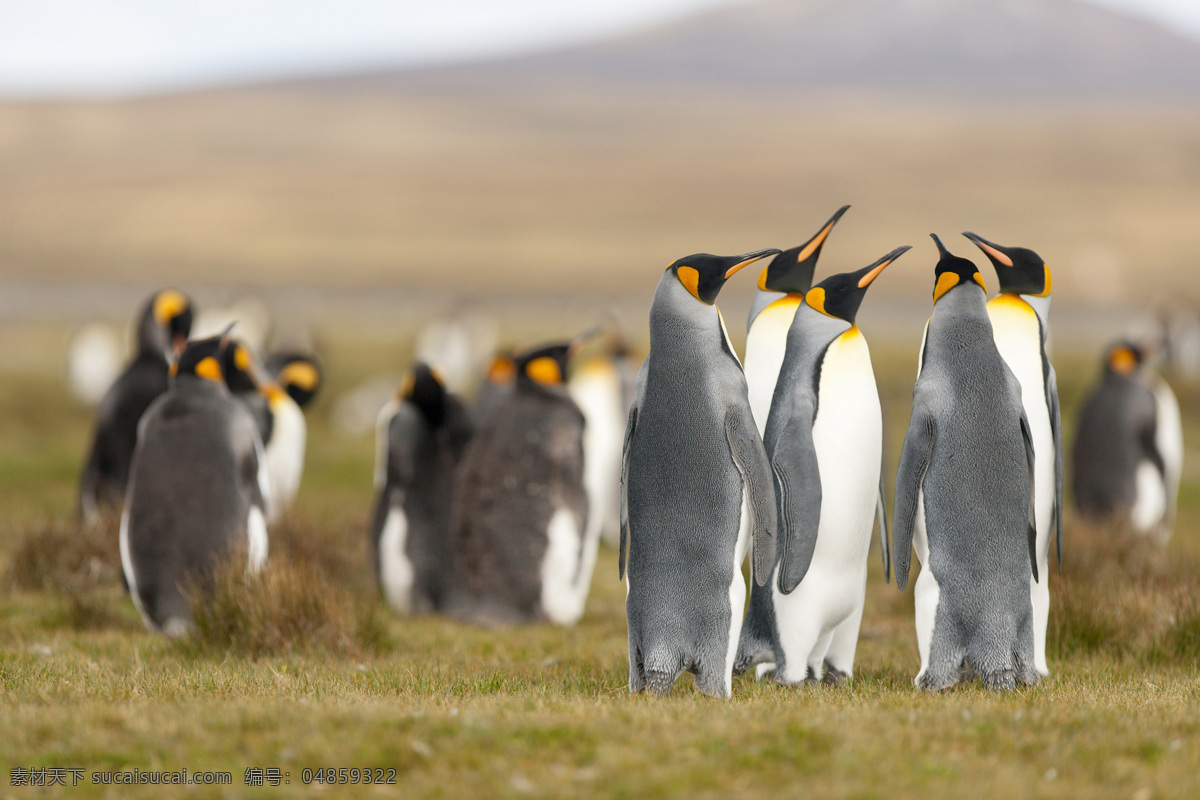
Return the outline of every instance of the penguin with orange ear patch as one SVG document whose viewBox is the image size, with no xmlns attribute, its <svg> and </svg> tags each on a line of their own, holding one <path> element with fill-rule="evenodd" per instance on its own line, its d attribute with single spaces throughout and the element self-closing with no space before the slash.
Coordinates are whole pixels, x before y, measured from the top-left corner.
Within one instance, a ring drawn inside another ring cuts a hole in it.
<svg viewBox="0 0 1200 800">
<path fill-rule="evenodd" d="M 772 581 L 752 588 L 751 608 L 741 630 L 737 671 L 761 660 L 780 682 L 793 684 L 812 679 L 836 683 L 851 677 L 865 597 L 868 555 L 873 524 L 878 517 L 885 576 L 889 567 L 888 537 L 881 480 L 882 418 L 879 397 L 867 343 L 856 323 L 858 309 L 869 287 L 908 247 L 898 248 L 864 269 L 828 277 L 809 291 L 788 332 L 786 352 L 766 426 L 765 448 L 775 476 L 779 514 L 779 535 Z"/>
<path fill-rule="evenodd" d="M 179 291 L 165 288 L 147 301 L 140 314 L 137 329 L 137 352 L 134 360 L 105 394 L 97 410 L 95 432 L 79 486 L 78 503 L 80 516 L 86 521 L 94 521 L 104 507 L 119 508 L 125 496 L 132 457 L 136 443 L 139 420 L 153 401 L 167 390 L 169 365 L 186 343 L 193 322 L 193 308 L 189 299 Z"/>
<path fill-rule="evenodd" d="M 584 484 L 583 415 L 569 394 L 565 381 L 573 344 L 561 343 L 531 349 L 514 357 L 515 383 L 480 424 L 464 453 L 455 487 L 455 503 L 451 521 L 451 543 L 455 568 L 448 610 L 453 615 L 484 625 L 546 620 L 561 625 L 573 625 L 582 615 L 594 568 L 598 539 L 585 540 L 588 500 Z"/>
<path fill-rule="evenodd" d="M 697 254 L 674 261 L 659 281 L 650 312 L 650 352 L 639 373 L 623 448 L 620 574 L 626 576 L 630 691 L 666 695 L 681 672 L 692 672 L 698 690 L 711 696 L 730 697 L 733 663 L 747 590 L 740 570 L 753 537 L 754 575 L 763 583 L 774 564 L 776 509 L 770 467 L 750 409 L 745 376 L 714 302 L 725 282 L 741 268 L 781 251 L 769 249 L 731 257 Z"/>
<path fill-rule="evenodd" d="M 149 629 L 182 636 L 190 626 L 191 614 L 184 590 L 192 580 L 203 583 L 218 563 L 240 549 L 248 559 L 247 568 L 257 572 L 267 557 L 266 499 L 268 487 L 260 438 L 255 421 L 246 406 L 227 390 L 221 366 L 228 340 L 223 336 L 189 343 L 172 369 L 170 388 L 152 404 L 143 417 L 132 466 L 119 540 L 122 565 L 132 598 Z"/>
<path fill-rule="evenodd" d="M 1149 384 L 1143 349 L 1132 342 L 1122 341 L 1111 346 L 1105 356 L 1103 378 L 1087 399 L 1080 415 L 1073 451 L 1073 496 L 1076 507 L 1082 515 L 1097 520 L 1127 520 L 1137 532 L 1163 537 L 1162 529 L 1168 514 L 1170 498 L 1165 478 L 1166 468 L 1158 434 L 1159 412 L 1155 396 Z"/>
</svg>

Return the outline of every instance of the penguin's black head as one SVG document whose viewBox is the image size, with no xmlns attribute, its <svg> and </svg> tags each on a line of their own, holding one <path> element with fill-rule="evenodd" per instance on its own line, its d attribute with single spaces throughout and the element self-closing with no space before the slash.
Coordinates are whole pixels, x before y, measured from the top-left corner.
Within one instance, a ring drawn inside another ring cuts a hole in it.
<svg viewBox="0 0 1200 800">
<path fill-rule="evenodd" d="M 185 347 L 193 322 L 193 310 L 190 300 L 182 293 L 173 289 L 164 289 L 155 294 L 147 303 L 141 315 L 138 333 L 138 344 L 140 350 L 160 352 L 168 359 L 177 357 Z"/>
<path fill-rule="evenodd" d="M 232 340 L 223 350 L 221 360 L 221 367 L 227 387 L 234 393 L 257 391 L 258 387 L 254 372 L 255 368 L 253 355 L 246 344 L 237 340 Z"/>
<path fill-rule="evenodd" d="M 1105 356 L 1105 367 L 1107 372 L 1125 375 L 1131 375 L 1139 371 L 1146 358 L 1146 352 L 1142 347 L 1125 339 L 1110 346 Z"/>
<path fill-rule="evenodd" d="M 275 352 L 266 359 L 266 367 L 286 393 L 301 407 L 306 406 L 315 396 L 321 385 L 322 373 L 319 361 L 314 354 L 296 351 Z"/>
<path fill-rule="evenodd" d="M 857 312 L 868 288 L 887 266 L 908 250 L 911 246 L 902 246 L 892 251 L 872 264 L 856 272 L 839 274 L 828 277 L 806 293 L 804 302 L 817 311 L 829 316 L 841 319 L 854 326 Z"/>
<path fill-rule="evenodd" d="M 669 265 L 668 270 L 673 271 L 681 284 L 697 299 L 705 304 L 712 305 L 727 279 L 744 267 L 766 256 L 780 254 L 780 250 L 772 248 L 736 256 L 722 257 L 704 253 L 691 255 L 676 261 Z"/>
<path fill-rule="evenodd" d="M 1004 247 L 993 243 L 971 232 L 965 232 L 962 234 L 976 244 L 992 262 L 996 270 L 1000 292 L 1045 297 L 1050 295 L 1052 288 L 1051 272 L 1044 261 L 1037 253 L 1026 248 Z"/>
<path fill-rule="evenodd" d="M 935 268 L 935 276 L 936 280 L 933 298 L 935 304 L 949 291 L 960 285 L 977 284 L 986 295 L 987 290 L 986 285 L 975 264 L 969 260 L 949 253 L 937 235 L 930 234 L 939 249 L 940 259 Z"/>
<path fill-rule="evenodd" d="M 513 363 L 518 383 L 533 384 L 549 387 L 562 387 L 566 378 L 568 363 L 574 347 L 574 343 L 557 343 L 558 344 L 545 345 L 527 350 L 514 357 Z"/>
<path fill-rule="evenodd" d="M 761 271 L 758 281 L 758 288 L 767 291 L 804 294 L 811 288 L 814 271 L 823 245 L 830 232 L 850 206 L 846 205 L 839 209 L 817 234 L 801 246 L 784 251 L 778 255 Z"/>
<path fill-rule="evenodd" d="M 401 400 L 414 404 L 431 427 L 440 427 L 445 420 L 447 401 L 447 392 L 437 373 L 425 363 L 417 361 L 406 377 L 400 391 Z"/>
<path fill-rule="evenodd" d="M 224 385 L 224 377 L 222 367 L 229 341 L 226 335 L 188 342 L 178 357 L 170 366 L 170 376 L 174 378 L 180 375 L 190 375 Z"/>
</svg>

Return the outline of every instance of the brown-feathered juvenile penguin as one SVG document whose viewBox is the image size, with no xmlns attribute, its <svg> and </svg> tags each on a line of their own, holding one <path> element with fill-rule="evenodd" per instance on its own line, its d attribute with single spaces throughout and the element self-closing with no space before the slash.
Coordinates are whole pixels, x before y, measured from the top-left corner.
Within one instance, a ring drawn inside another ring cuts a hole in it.
<svg viewBox="0 0 1200 800">
<path fill-rule="evenodd" d="M 107 392 L 98 407 L 93 438 L 79 486 L 78 511 L 83 520 L 94 521 L 104 507 L 119 508 L 124 500 L 139 421 L 150 404 L 167 389 L 170 360 L 182 350 L 192 326 L 193 312 L 189 299 L 178 291 L 166 288 L 149 299 L 140 313 L 137 331 L 137 351 L 133 361 Z"/>
<path fill-rule="evenodd" d="M 443 609 L 452 569 L 450 526 L 454 477 L 473 429 L 469 414 L 459 399 L 445 388 L 437 374 L 424 363 L 415 364 L 396 397 L 381 413 L 377 432 L 376 504 L 371 531 L 377 576 L 386 601 L 400 613 L 429 613 Z"/>
<path fill-rule="evenodd" d="M 452 537 L 457 574 L 451 613 L 485 624 L 542 620 L 570 626 L 582 615 L 594 567 L 598 542 L 584 540 L 588 503 L 584 485 L 583 416 L 564 385 L 570 345 L 557 344 L 526 351 L 514 359 L 517 377 L 513 387 L 480 425 L 466 451 L 456 485 Z"/>
</svg>

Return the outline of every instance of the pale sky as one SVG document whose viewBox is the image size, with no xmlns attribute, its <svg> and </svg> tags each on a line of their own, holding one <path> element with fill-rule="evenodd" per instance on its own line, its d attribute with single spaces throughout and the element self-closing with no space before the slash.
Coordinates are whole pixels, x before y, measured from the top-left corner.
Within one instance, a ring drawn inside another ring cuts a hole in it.
<svg viewBox="0 0 1200 800">
<path fill-rule="evenodd" d="M 739 0 L 211 0 L 184 2 L 173 0 L 0 0 L 0 94 L 9 96 L 125 94 L 245 80 L 383 66 L 446 62 L 548 47 L 644 26 L 692 11 Z M 1178 30 L 1200 38 L 1200 0 L 1090 0 L 1164 22 Z"/>
</svg>

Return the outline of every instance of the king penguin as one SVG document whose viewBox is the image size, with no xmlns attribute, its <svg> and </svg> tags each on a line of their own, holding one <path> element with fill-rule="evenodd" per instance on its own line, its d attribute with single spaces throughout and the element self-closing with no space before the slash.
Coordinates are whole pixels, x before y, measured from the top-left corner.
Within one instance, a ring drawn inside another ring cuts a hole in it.
<svg viewBox="0 0 1200 800">
<path fill-rule="evenodd" d="M 611 337 L 605 336 L 603 348 L 580 353 L 568 382 L 568 391 L 584 416 L 584 483 L 588 493 L 589 507 L 586 539 L 598 538 L 615 544 L 619 538 L 619 487 L 624 429 L 628 408 L 624 402 L 622 373 L 617 354 L 610 348 Z"/>
<path fill-rule="evenodd" d="M 969 231 L 965 236 L 977 245 L 991 261 L 997 273 L 1000 293 L 986 304 L 995 342 L 1002 357 L 1021 385 L 1022 404 L 1032 433 L 1035 457 L 1037 556 L 1038 575 L 1048 577 L 1050 546 L 1053 532 L 1060 569 L 1062 555 L 1063 470 L 1061 422 L 1056 375 L 1046 350 L 1052 283 L 1050 270 L 1043 259 L 1031 249 L 1000 246 Z M 1049 674 L 1045 649 L 1050 598 L 1048 580 L 1044 579 L 1031 583 L 1034 617 L 1035 667 L 1042 676 Z"/>
<path fill-rule="evenodd" d="M 1105 356 L 1104 373 L 1100 383 L 1089 395 L 1080 414 L 1073 450 L 1073 496 L 1076 507 L 1081 514 L 1094 520 L 1127 519 L 1137 532 L 1165 539 L 1163 532 L 1170 508 L 1166 463 L 1160 447 L 1158 402 L 1147 375 L 1143 349 L 1132 342 L 1122 341 L 1111 346 Z"/>
<path fill-rule="evenodd" d="M 765 447 L 775 478 L 779 526 L 775 568 L 770 581 L 751 588 L 751 606 L 743 625 L 735 669 L 740 671 L 757 661 L 766 661 L 760 672 L 774 671 L 777 680 L 792 685 L 810 679 L 836 683 L 851 677 L 865 598 L 867 563 L 873 525 L 878 517 L 885 576 L 889 567 L 888 536 L 881 480 L 882 412 L 867 342 L 856 324 L 857 313 L 868 288 L 887 266 L 910 248 L 898 248 L 862 270 L 828 277 L 808 292 L 790 328 L 785 355 L 766 427 Z"/>
<path fill-rule="evenodd" d="M 257 360 L 246 343 L 235 341 L 224 351 L 222 367 L 226 383 L 232 394 L 246 404 L 256 421 L 264 450 L 264 464 L 268 478 L 269 493 L 267 499 L 268 523 L 277 522 L 291 506 L 297 493 L 303 470 L 306 439 L 306 425 L 302 410 L 296 401 Z"/>
<path fill-rule="evenodd" d="M 698 690 L 711 696 L 730 697 L 732 686 L 732 668 L 747 594 L 741 567 L 753 538 L 754 575 L 764 582 L 774 561 L 776 510 L 770 467 L 750 409 L 746 380 L 715 301 L 726 281 L 740 269 L 780 250 L 768 249 L 731 257 L 697 254 L 672 262 L 658 283 L 650 311 L 650 351 L 637 376 L 634 405 L 630 409 L 623 450 L 619 574 L 626 579 L 630 691 L 667 695 L 681 672 L 692 672 Z"/>
<path fill-rule="evenodd" d="M 233 397 L 225 386 L 220 364 L 228 339 L 217 337 L 189 343 L 173 367 L 169 389 L 152 404 L 142 419 L 119 536 L 122 565 L 136 607 L 149 629 L 179 636 L 189 629 L 191 614 L 184 591 L 190 581 L 204 581 L 221 561 L 243 546 L 251 572 L 260 569 L 266 559 L 268 545 L 265 512 L 267 481 L 257 427 L 245 405 Z"/>
<path fill-rule="evenodd" d="M 125 497 L 131 461 L 137 439 L 138 423 L 148 406 L 167 389 L 170 361 L 182 350 L 191 329 L 193 317 L 192 305 L 185 295 L 173 289 L 166 289 L 157 293 L 147 301 L 138 318 L 136 355 L 133 361 L 104 395 L 98 408 L 92 442 L 81 479 L 78 496 L 78 511 L 85 521 L 95 521 L 104 507 L 119 508 Z"/>
<path fill-rule="evenodd" d="M 1017 683 L 1036 684 L 1030 575 L 1037 581 L 1033 439 L 1021 404 L 1021 386 L 998 352 L 985 305 L 987 287 L 972 261 L 951 255 L 934 235 L 941 256 L 935 268 L 934 309 L 925 330 L 910 420 L 897 473 L 893 519 L 893 555 L 898 589 L 906 588 L 912 548 L 923 566 L 915 587 L 916 627 L 922 667 L 914 681 L 920 687 L 940 691 L 976 673 L 990 689 L 1013 689 Z"/>
<path fill-rule="evenodd" d="M 748 319 L 744 369 L 751 408 L 760 436 L 764 434 L 777 380 L 784 357 L 786 345 L 793 320 L 806 292 L 811 288 L 814 272 L 822 247 L 833 228 L 850 206 L 846 205 L 839 209 L 812 238 L 802 245 L 782 252 L 763 268 L 758 278 L 757 289 Z"/>
<path fill-rule="evenodd" d="M 381 414 L 377 433 L 376 504 L 371 531 L 377 578 L 387 603 L 402 614 L 431 613 L 442 609 L 445 603 L 452 562 L 450 527 L 452 495 L 455 473 L 473 431 L 470 416 L 462 402 L 443 385 L 440 378 L 427 364 L 416 362 L 394 399 Z"/>
<path fill-rule="evenodd" d="M 467 447 L 457 476 L 451 536 L 456 575 L 450 613 L 483 625 L 546 620 L 561 625 L 573 625 L 583 614 L 599 542 L 587 539 L 588 498 L 584 484 L 583 417 L 565 385 L 572 344 L 555 344 L 530 349 L 514 357 L 515 384 L 479 426 Z"/>
</svg>

